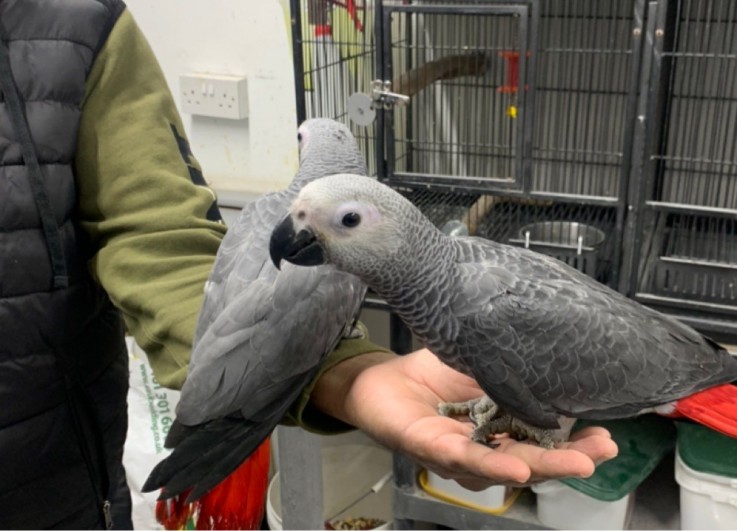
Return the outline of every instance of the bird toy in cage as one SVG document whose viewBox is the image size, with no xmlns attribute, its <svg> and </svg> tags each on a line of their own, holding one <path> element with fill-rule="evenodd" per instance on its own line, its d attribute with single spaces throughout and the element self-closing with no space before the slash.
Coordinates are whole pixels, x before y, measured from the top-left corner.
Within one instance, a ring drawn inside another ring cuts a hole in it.
<svg viewBox="0 0 737 531">
<path fill-rule="evenodd" d="M 498 87 L 497 90 L 499 93 L 512 95 L 511 102 L 507 107 L 506 112 L 507 116 L 513 119 L 517 118 L 518 114 L 517 97 L 519 82 L 519 52 L 515 51 L 500 51 L 499 56 L 506 61 L 507 67 L 506 83 Z M 529 88 L 525 85 L 525 91 Z M 529 57 L 529 51 L 526 56 Z"/>
</svg>

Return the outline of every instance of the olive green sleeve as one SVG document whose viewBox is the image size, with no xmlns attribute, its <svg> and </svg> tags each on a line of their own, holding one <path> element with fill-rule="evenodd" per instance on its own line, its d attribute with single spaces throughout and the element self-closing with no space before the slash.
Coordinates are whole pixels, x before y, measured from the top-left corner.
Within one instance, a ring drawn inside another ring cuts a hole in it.
<svg viewBox="0 0 737 531">
<path fill-rule="evenodd" d="M 129 331 L 147 354 L 159 382 L 166 387 L 180 388 L 185 378 L 196 321 L 203 295 L 203 288 L 225 231 L 224 224 L 206 219 L 214 201 L 214 193 L 206 187 L 194 184 L 193 175 L 200 175 L 197 163 L 188 151 L 180 118 L 165 80 L 151 49 L 129 12 L 125 10 L 120 17 L 95 62 L 88 79 L 78 138 L 78 148 L 75 162 L 81 224 L 97 251 L 90 263 L 91 270 L 123 315 Z"/>
</svg>

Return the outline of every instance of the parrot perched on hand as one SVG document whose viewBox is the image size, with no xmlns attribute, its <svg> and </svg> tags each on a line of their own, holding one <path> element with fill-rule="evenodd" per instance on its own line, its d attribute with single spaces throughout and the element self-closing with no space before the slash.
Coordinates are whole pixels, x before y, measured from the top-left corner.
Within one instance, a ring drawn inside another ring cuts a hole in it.
<svg viewBox="0 0 737 531">
<path fill-rule="evenodd" d="M 288 188 L 261 197 L 245 206 L 226 234 L 205 287 L 205 294 L 198 320 L 190 364 L 176 410 L 176 417 L 165 443 L 174 451 L 154 468 L 144 486 L 144 492 L 162 488 L 160 499 L 169 501 L 160 511 L 167 520 L 184 503 L 216 497 L 230 504 L 223 515 L 200 514 L 199 519 L 220 518 L 213 527 L 222 528 L 230 513 L 237 514 L 247 503 L 246 516 L 228 525 L 256 528 L 261 522 L 268 477 L 268 437 L 307 383 L 315 376 L 321 363 L 343 337 L 358 332 L 353 327 L 367 289 L 357 278 L 329 267 L 309 268 L 293 266 L 277 270 L 270 261 L 268 248 L 271 229 L 285 215 L 290 204 L 305 183 L 334 172 L 367 173 L 365 162 L 348 127 L 330 119 L 311 119 L 299 126 L 300 166 Z M 241 488 L 232 480 L 235 475 L 244 476 Z M 210 510 L 211 504 L 203 502 L 200 507 Z M 223 512 L 222 504 L 212 511 Z"/>
<path fill-rule="evenodd" d="M 487 397 L 459 405 L 441 405 L 441 413 L 469 413 L 476 424 L 471 437 L 478 442 L 487 442 L 490 435 L 502 433 L 533 439 L 546 448 L 567 438 L 575 418 L 601 420 L 630 417 L 649 412 L 686 417 L 737 438 L 737 387 L 728 383 L 737 380 L 737 359 L 719 345 L 676 320 L 633 301 L 552 257 L 476 237 L 449 237 L 437 229 L 410 201 L 381 183 L 348 175 L 336 175 L 317 180 L 302 189 L 284 220 L 274 229 L 269 247 L 275 266 L 283 260 L 296 264 L 330 263 L 340 270 L 355 274 L 388 303 L 421 341 L 447 365 L 475 379 Z"/>
</svg>

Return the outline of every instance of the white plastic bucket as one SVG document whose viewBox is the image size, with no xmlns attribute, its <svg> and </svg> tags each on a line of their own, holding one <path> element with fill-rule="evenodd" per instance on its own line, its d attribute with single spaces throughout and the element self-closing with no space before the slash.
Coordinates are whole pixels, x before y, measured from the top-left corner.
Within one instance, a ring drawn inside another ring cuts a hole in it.
<svg viewBox="0 0 737 531">
<path fill-rule="evenodd" d="M 346 444 L 322 448 L 323 470 L 323 518 L 327 519 L 365 493 L 384 476 L 392 470 L 392 456 L 389 451 L 375 446 Z M 386 522 L 375 529 L 391 529 L 393 519 L 392 506 L 392 482 L 390 481 L 376 493 L 372 493 L 345 512 L 337 516 L 337 519 L 356 518 L 376 518 Z M 267 521 L 271 530 L 282 530 L 280 478 L 278 471 L 270 482 L 267 495 Z"/>
<path fill-rule="evenodd" d="M 602 501 L 582 493 L 558 481 L 551 480 L 532 486 L 532 490 L 537 494 L 537 517 L 544 526 L 560 529 L 585 530 L 621 530 L 626 529 L 634 503 L 634 492 L 616 501 Z"/>
<path fill-rule="evenodd" d="M 731 530 L 737 528 L 737 478 L 728 477 L 696 471 L 687 466 L 676 451 L 675 470 L 675 478 L 680 487 L 681 529 L 687 530 L 700 529 Z"/>
</svg>

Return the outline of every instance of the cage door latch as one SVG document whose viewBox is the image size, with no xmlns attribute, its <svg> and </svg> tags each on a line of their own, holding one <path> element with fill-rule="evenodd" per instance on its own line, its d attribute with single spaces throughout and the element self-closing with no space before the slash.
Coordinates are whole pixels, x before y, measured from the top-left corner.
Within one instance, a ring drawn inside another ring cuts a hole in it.
<svg viewBox="0 0 737 531">
<path fill-rule="evenodd" d="M 391 81 L 373 80 L 371 83 L 371 92 L 370 96 L 364 93 L 358 92 L 351 95 L 348 99 L 348 114 L 352 121 L 358 125 L 363 126 L 368 126 L 376 119 L 376 110 L 381 109 L 390 110 L 396 105 L 404 106 L 409 103 L 410 97 L 407 95 L 391 92 Z"/>
<path fill-rule="evenodd" d="M 376 108 L 390 109 L 395 105 L 407 105 L 410 100 L 409 96 L 402 94 L 391 92 L 391 81 L 384 81 L 376 79 L 371 82 L 371 95 Z"/>
</svg>

